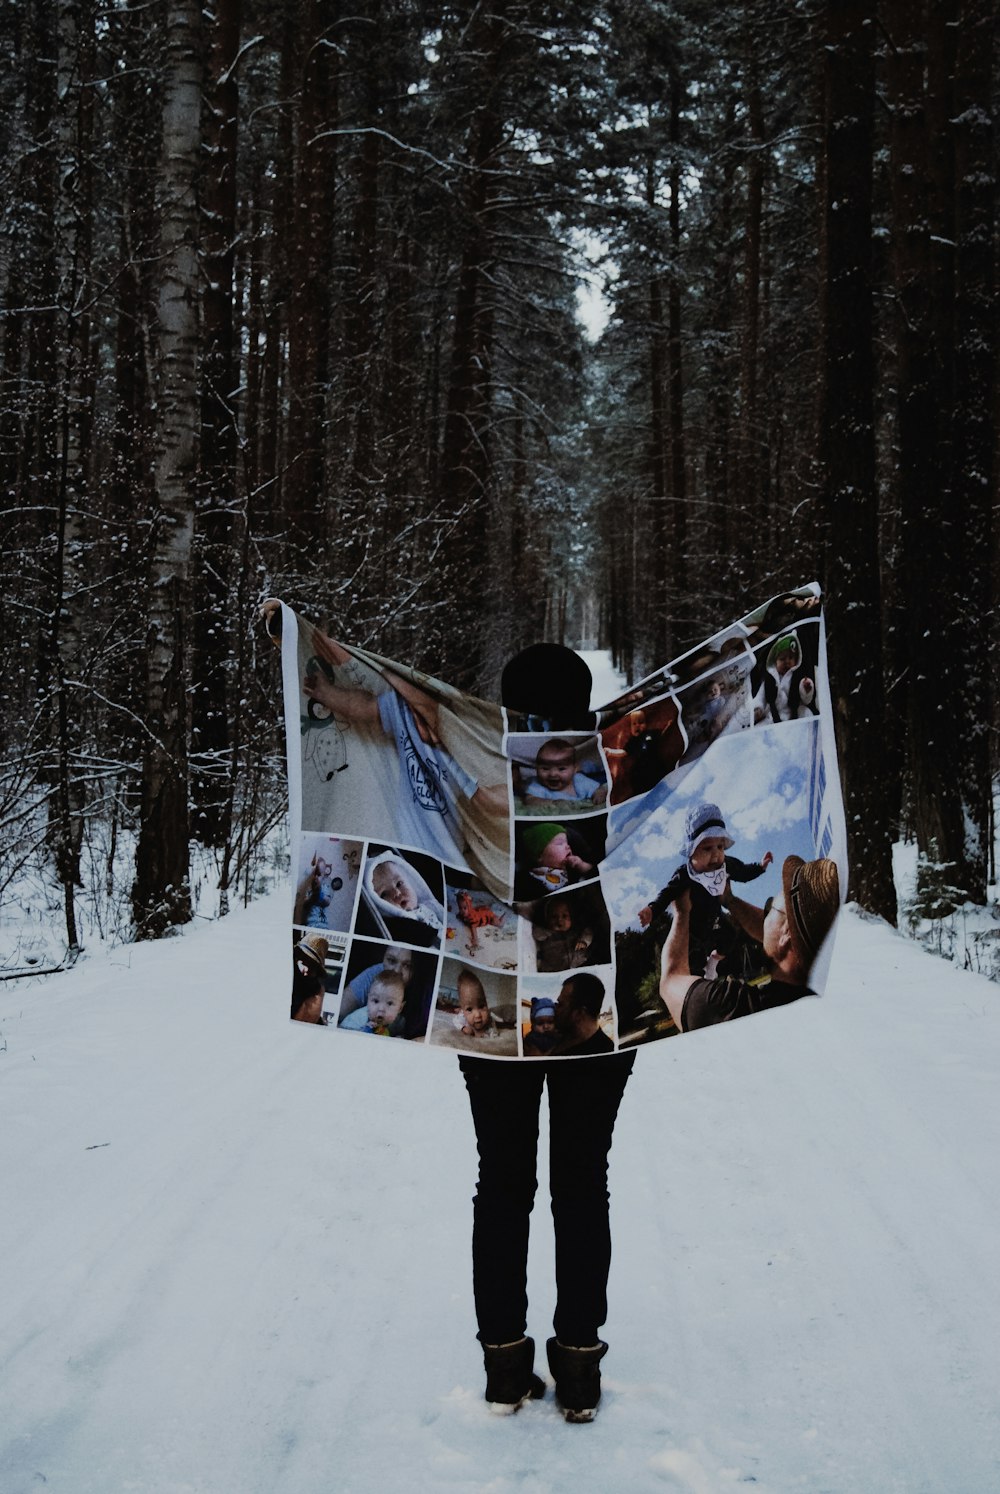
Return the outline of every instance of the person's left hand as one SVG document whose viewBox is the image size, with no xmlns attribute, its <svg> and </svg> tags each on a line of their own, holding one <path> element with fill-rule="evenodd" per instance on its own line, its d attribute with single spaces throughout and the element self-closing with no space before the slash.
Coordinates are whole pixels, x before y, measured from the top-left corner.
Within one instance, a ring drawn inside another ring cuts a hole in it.
<svg viewBox="0 0 1000 1494">
<path fill-rule="evenodd" d="M 767 850 L 761 860 L 761 864 L 765 869 L 772 864 L 774 859 L 773 854 L 770 850 Z"/>
</svg>

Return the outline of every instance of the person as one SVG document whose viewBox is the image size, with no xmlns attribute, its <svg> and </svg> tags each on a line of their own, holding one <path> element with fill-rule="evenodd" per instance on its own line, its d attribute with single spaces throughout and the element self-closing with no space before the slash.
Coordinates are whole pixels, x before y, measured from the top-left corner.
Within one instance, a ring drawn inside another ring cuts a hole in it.
<svg viewBox="0 0 1000 1494">
<path fill-rule="evenodd" d="M 532 921 L 532 934 L 536 949 L 536 969 L 541 973 L 552 973 L 588 964 L 588 952 L 593 942 L 593 929 L 575 924 L 574 907 L 569 898 L 556 895 L 542 900 L 540 921 Z"/>
<path fill-rule="evenodd" d="M 469 1097 L 479 1153 L 479 1172 L 473 1210 L 473 1292 L 486 1373 L 486 1399 L 493 1409 L 509 1412 L 545 1391 L 533 1368 L 534 1342 L 527 1334 L 527 1260 L 530 1215 L 535 1197 L 539 1112 L 543 1088 L 548 1092 L 550 1123 L 550 1191 L 555 1234 L 557 1303 L 546 1356 L 565 1419 L 588 1422 L 594 1416 L 601 1394 L 600 1361 L 608 1350 L 598 1333 L 606 1319 L 611 1243 L 607 1174 L 614 1125 L 635 1053 L 517 1064 L 463 1056 L 459 1060 Z M 591 676 L 586 663 L 569 648 L 538 643 L 516 655 L 502 671 L 502 703 L 536 731 L 592 731 L 589 703 Z"/>
<path fill-rule="evenodd" d="M 601 1026 L 599 1020 L 606 993 L 602 981 L 590 971 L 571 975 L 562 985 L 554 1010 L 554 1024 L 560 1040 L 553 1050 L 554 1055 L 572 1053 L 575 1057 L 610 1053 L 614 1052 L 614 1043 Z"/>
<path fill-rule="evenodd" d="M 582 855 L 564 826 L 555 822 L 536 822 L 528 825 L 521 834 L 521 860 L 515 883 L 515 899 L 522 900 L 537 896 L 542 892 L 553 892 L 594 875 L 595 864 Z"/>
<path fill-rule="evenodd" d="M 690 1031 L 789 1003 L 812 993 L 808 983 L 811 968 L 840 908 L 839 876 L 836 864 L 826 857 L 807 862 L 792 854 L 782 864 L 782 896 L 769 899 L 761 909 L 734 896 L 728 882 L 723 899 L 730 912 L 751 939 L 762 945 L 771 977 L 766 984 L 751 983 L 733 976 L 708 979 L 692 971 L 688 955 L 691 890 L 679 889 L 673 904 L 673 923 L 663 949 L 659 993 L 680 1031 Z"/>
<path fill-rule="evenodd" d="M 406 1037 L 423 1037 L 427 1028 L 432 989 L 426 973 L 425 955 L 419 955 L 399 944 L 387 944 L 383 957 L 377 965 L 367 965 L 348 980 L 341 1001 L 341 1019 L 368 1003 L 368 994 L 376 977 L 388 970 L 402 977 L 407 998 L 402 1018 L 397 1024 L 392 1037 L 398 1037 L 400 1031 Z"/>
<path fill-rule="evenodd" d="M 490 1010 L 482 982 L 474 971 L 462 966 L 457 978 L 458 1013 L 454 1023 L 463 1037 L 492 1038 L 499 1032 L 499 1025 Z"/>
<path fill-rule="evenodd" d="M 305 695 L 337 717 L 392 740 L 398 752 L 401 773 L 397 815 L 405 817 L 397 822 L 401 839 L 444 860 L 461 863 L 465 835 L 455 807 L 459 797 L 477 801 L 489 814 L 507 814 L 507 793 L 505 784 L 482 785 L 447 752 L 440 736 L 438 702 L 426 692 L 389 670 L 383 676 L 391 688 L 381 693 L 335 684 L 323 667 L 349 665 L 352 656 L 338 644 L 317 632 L 313 641 L 318 654 L 317 668 L 304 675 L 302 686 Z"/>
<path fill-rule="evenodd" d="M 768 718 L 774 723 L 806 718 L 817 713 L 815 681 L 805 673 L 801 646 L 795 634 L 790 634 L 775 641 L 768 653 L 762 681 L 753 701 L 754 724 L 758 724 Z"/>
<path fill-rule="evenodd" d="M 524 1038 L 523 1053 L 525 1057 L 545 1057 L 559 1041 L 555 1026 L 555 1003 L 550 997 L 535 997 L 531 999 L 530 1018 L 530 1027 Z"/>
<path fill-rule="evenodd" d="M 324 858 L 317 855 L 312 858 L 311 868 L 305 879 L 300 893 L 302 916 L 299 921 L 307 927 L 324 929 L 328 927 L 327 911 L 333 899 L 334 886 L 333 865 Z"/>
<path fill-rule="evenodd" d="M 405 986 L 401 975 L 397 972 L 385 971 L 375 977 L 370 986 L 366 1005 L 342 1017 L 339 1024 L 342 1029 L 383 1035 L 394 1036 L 398 1034 L 406 998 Z"/>
<path fill-rule="evenodd" d="M 413 952 L 400 945 L 387 945 L 381 962 L 366 967 L 351 978 L 346 985 L 341 1003 L 341 1022 L 345 1016 L 366 1006 L 372 984 L 378 975 L 388 972 L 399 974 L 404 984 L 404 989 L 409 997 L 413 971 Z"/>
<path fill-rule="evenodd" d="M 303 976 L 294 983 L 291 1004 L 291 1020 L 323 1026 L 322 1008 L 325 995 L 325 983 L 319 974 L 309 974 Z"/>
<path fill-rule="evenodd" d="M 707 800 L 692 807 L 685 817 L 685 860 L 652 902 L 641 909 L 638 915 L 642 927 L 653 927 L 654 933 L 682 887 L 690 890 L 689 939 L 689 962 L 695 973 L 704 974 L 711 956 L 716 955 L 721 963 L 712 973 L 736 973 L 727 968 L 743 941 L 722 907 L 722 896 L 728 881 L 747 882 L 762 876 L 773 860 L 773 853 L 766 851 L 760 862 L 747 863 L 726 854 L 734 844 L 719 806 Z"/>
<path fill-rule="evenodd" d="M 369 856 L 364 875 L 364 885 L 387 933 L 395 939 L 422 946 L 437 946 L 445 925 L 444 907 L 419 871 L 399 854 L 390 849 Z"/>
<path fill-rule="evenodd" d="M 603 803 L 607 796 L 606 785 L 578 771 L 575 749 L 570 742 L 556 738 L 545 740 L 538 750 L 535 761 L 535 777 L 524 784 L 523 797 L 525 805 L 542 804 L 552 800 L 576 800 L 589 801 L 596 805 Z"/>
</svg>

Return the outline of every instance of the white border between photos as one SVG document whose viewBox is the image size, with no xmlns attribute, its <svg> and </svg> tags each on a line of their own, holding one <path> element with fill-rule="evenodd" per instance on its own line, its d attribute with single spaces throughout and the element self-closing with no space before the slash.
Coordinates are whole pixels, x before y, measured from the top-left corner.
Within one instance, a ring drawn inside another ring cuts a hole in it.
<svg viewBox="0 0 1000 1494">
<path fill-rule="evenodd" d="M 281 602 L 281 651 L 287 774 L 289 803 L 288 819 L 289 829 L 289 845 L 298 844 L 302 829 L 302 782 L 300 701 L 298 671 L 298 619 L 289 606 Z M 290 891 L 293 921 L 297 885 L 292 867 L 294 858 L 290 855 Z"/>
</svg>

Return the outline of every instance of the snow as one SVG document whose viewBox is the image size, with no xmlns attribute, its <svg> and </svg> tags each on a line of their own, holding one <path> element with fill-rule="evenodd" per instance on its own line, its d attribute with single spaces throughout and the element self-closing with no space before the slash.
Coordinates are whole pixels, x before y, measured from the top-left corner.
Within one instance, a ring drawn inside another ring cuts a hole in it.
<svg viewBox="0 0 1000 1494">
<path fill-rule="evenodd" d="M 486 1412 L 472 1309 L 469 1246 L 476 1153 L 454 1055 L 343 1037 L 285 1021 L 288 894 L 282 892 L 174 940 L 94 954 L 67 974 L 0 987 L 0 1248 L 5 1284 L 0 1316 L 0 1488 L 7 1494 L 404 1494 L 556 1494 L 556 1490 L 729 1492 L 747 1486 L 768 1494 L 986 1494 L 1000 1486 L 998 1240 L 1000 993 L 986 980 L 943 963 L 877 922 L 845 915 L 826 997 L 641 1050 L 616 1129 L 611 1182 L 615 1246 L 602 1409 L 593 1427 L 566 1426 L 549 1396 L 507 1419 Z M 533 1225 L 530 1328 L 541 1348 L 553 1310 L 551 1222 L 540 1206 Z"/>
</svg>

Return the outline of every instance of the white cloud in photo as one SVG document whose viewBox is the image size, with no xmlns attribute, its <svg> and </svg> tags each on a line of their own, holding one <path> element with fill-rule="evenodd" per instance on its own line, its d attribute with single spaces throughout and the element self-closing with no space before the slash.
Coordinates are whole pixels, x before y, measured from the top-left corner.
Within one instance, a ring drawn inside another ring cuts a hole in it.
<svg viewBox="0 0 1000 1494">
<path fill-rule="evenodd" d="M 638 909 L 650 900 L 684 859 L 686 814 L 691 807 L 706 800 L 718 804 L 734 842 L 732 854 L 746 861 L 759 860 L 770 849 L 778 862 L 791 851 L 813 855 L 809 825 L 809 783 L 815 721 L 765 728 L 718 739 L 676 787 L 663 785 L 649 794 L 630 819 L 632 827 L 602 865 L 602 878 L 609 907 L 617 923 L 634 923 Z"/>
</svg>

